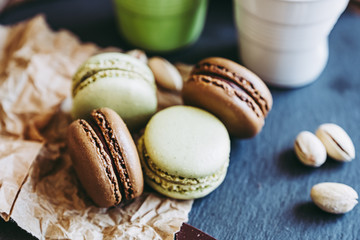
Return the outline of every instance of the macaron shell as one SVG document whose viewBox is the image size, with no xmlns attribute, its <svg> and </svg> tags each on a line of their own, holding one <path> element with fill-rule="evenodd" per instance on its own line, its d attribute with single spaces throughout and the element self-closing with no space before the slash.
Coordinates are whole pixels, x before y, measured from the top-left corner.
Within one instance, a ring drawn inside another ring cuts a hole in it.
<svg viewBox="0 0 360 240">
<path fill-rule="evenodd" d="M 136 146 L 128 129 L 122 119 L 113 110 L 106 108 L 102 108 L 97 111 L 102 113 L 107 121 L 108 124 L 114 135 L 119 147 L 123 161 L 122 165 L 124 165 L 128 176 L 128 182 L 122 184 L 130 184 L 132 189 L 131 190 L 132 194 L 131 198 L 137 197 L 141 195 L 143 191 L 143 187 L 144 183 L 142 170 Z M 117 171 L 122 171 L 120 163 L 115 163 L 117 166 Z"/>
<path fill-rule="evenodd" d="M 163 110 L 154 115 L 149 122 L 146 127 L 144 135 L 144 142 L 149 157 L 157 167 L 171 175 L 187 178 L 195 178 L 207 176 L 216 173 L 225 163 L 229 161 L 230 147 L 230 141 L 228 133 L 222 122 L 213 115 L 203 110 L 194 107 L 186 106 L 174 106 Z"/>
<path fill-rule="evenodd" d="M 211 57 L 200 61 L 193 69 L 188 81 L 185 82 L 182 92 L 182 96 L 185 104 L 202 108 L 216 115 L 225 125 L 232 136 L 242 138 L 249 138 L 254 136 L 260 132 L 265 122 L 265 118 L 272 107 L 272 97 L 269 90 L 263 81 L 252 72 L 239 64 L 228 59 L 217 57 Z"/>
<path fill-rule="evenodd" d="M 229 161 L 226 161 L 220 170 L 210 175 L 201 178 L 186 178 L 182 177 L 172 176 L 165 172 L 157 168 L 157 166 L 152 166 L 152 160 L 149 160 L 147 152 L 145 148 L 144 141 L 144 136 L 138 142 L 138 150 L 139 152 L 144 174 L 144 177 L 147 184 L 160 193 L 166 196 L 178 199 L 191 199 L 204 197 L 213 191 L 222 183 L 225 178 L 227 171 Z"/>
<path fill-rule="evenodd" d="M 166 196 L 177 199 L 186 200 L 200 198 L 204 197 L 214 191 L 223 181 L 225 178 L 226 174 L 222 175 L 218 182 L 211 184 L 213 185 L 208 185 L 206 188 L 193 190 L 185 191 L 172 191 L 167 189 L 169 189 L 175 188 L 170 185 L 173 184 L 169 182 L 169 187 L 165 188 L 155 182 L 150 178 L 146 176 L 145 175 L 145 180 L 148 185 L 158 192 Z"/>
<path fill-rule="evenodd" d="M 68 133 L 68 146 L 77 146 L 75 147 L 69 147 L 69 153 L 78 177 L 83 187 L 94 202 L 100 207 L 109 207 L 118 204 L 121 200 L 121 196 L 114 171 L 113 171 L 109 157 L 104 154 L 102 150 L 98 148 L 99 143 L 94 141 L 92 134 L 96 134 L 92 131 L 85 131 L 83 125 L 79 122 L 83 120 L 76 120 L 69 126 Z"/>
<path fill-rule="evenodd" d="M 115 53 L 104 53 L 93 56 L 81 65 L 76 72 L 73 77 L 73 90 L 85 79 L 95 73 L 102 70 L 108 70 L 113 69 L 137 73 L 141 75 L 144 80 L 153 85 L 155 82 L 153 75 L 149 67 L 137 59 L 127 54 L 119 53 Z"/>
<path fill-rule="evenodd" d="M 157 109 L 157 101 L 155 87 L 142 79 L 138 75 L 115 70 L 109 70 L 98 74 L 102 76 L 98 78 L 94 77 L 94 80 L 89 83 L 84 82 L 85 87 L 78 91 L 73 100 L 72 115 L 74 119 L 80 118 L 89 119 L 89 115 L 92 110 L 103 107 L 107 107 L 112 109 L 119 114 L 124 121 L 131 130 L 137 129 L 144 125 Z"/>
<path fill-rule="evenodd" d="M 216 115 L 224 124 L 227 128 L 230 134 L 238 137 L 247 138 L 255 136 L 262 128 L 264 124 L 264 116 L 257 104 L 248 96 L 245 101 L 235 94 L 235 90 L 225 84 L 214 84 L 213 82 L 203 81 L 199 78 L 195 78 L 187 81 L 182 92 L 185 104 L 200 107 Z"/>
<path fill-rule="evenodd" d="M 201 60 L 194 69 L 192 73 L 205 72 L 212 74 L 217 74 L 225 76 L 232 78 L 236 81 L 241 81 L 246 80 L 242 84 L 246 88 L 255 95 L 255 99 L 262 102 L 262 104 L 266 105 L 264 113 L 265 117 L 272 107 L 273 101 L 271 93 L 266 85 L 258 76 L 248 69 L 235 62 L 228 59 L 223 58 L 219 57 L 212 57 Z M 217 66 L 220 68 L 207 67 L 203 67 L 209 65 Z"/>
</svg>

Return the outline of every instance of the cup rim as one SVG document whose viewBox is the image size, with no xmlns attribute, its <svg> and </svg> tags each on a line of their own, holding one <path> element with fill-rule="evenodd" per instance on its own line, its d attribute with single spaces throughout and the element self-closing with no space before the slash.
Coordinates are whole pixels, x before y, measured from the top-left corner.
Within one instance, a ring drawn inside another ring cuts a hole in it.
<svg viewBox="0 0 360 240">
<path fill-rule="evenodd" d="M 252 16 L 255 20 L 256 19 L 268 22 L 274 24 L 289 27 L 302 27 L 316 23 L 317 24 L 323 23 L 329 21 L 334 21 L 334 19 L 338 19 L 339 15 L 340 14 L 336 14 L 332 15 L 328 14 L 328 16 L 322 15 L 319 17 L 315 18 L 305 19 L 302 21 L 294 20 L 288 21 L 284 21 L 284 17 L 283 16 L 276 18 L 278 17 L 272 18 L 274 17 L 265 17 L 255 13 L 239 2 L 242 0 L 236 0 L 234 1 L 238 1 L 238 5 L 236 6 L 235 15 L 235 20 L 236 26 L 239 22 L 236 16 L 241 13 Z M 297 1 L 331 1 L 329 0 L 268 0 L 271 1 L 276 1 L 280 2 L 292 1 L 296 2 Z M 339 1 L 344 1 L 342 0 L 336 0 Z M 342 10 L 341 14 L 344 10 Z M 349 0 L 344 0 L 347 1 Z"/>
<path fill-rule="evenodd" d="M 138 2 L 133 1 L 121 0 L 114 0 L 115 4 L 116 4 L 118 9 L 120 8 L 127 11 L 131 12 L 135 14 L 153 16 L 165 15 L 163 16 L 172 15 L 178 15 L 185 14 L 189 12 L 195 11 L 199 8 L 203 7 L 203 5 L 207 5 L 207 0 L 202 0 L 198 1 L 188 0 L 185 3 L 187 4 L 179 4 L 183 1 L 172 2 L 172 0 L 169 2 L 164 2 L 166 3 L 163 7 L 153 5 L 152 2 L 145 2 L 142 6 L 138 6 Z M 167 10 L 164 12 L 165 8 Z"/>
<path fill-rule="evenodd" d="M 296 3 L 307 2 L 316 2 L 325 1 L 329 1 L 327 0 L 272 0 L 270 1 L 279 2 L 292 2 Z"/>
</svg>

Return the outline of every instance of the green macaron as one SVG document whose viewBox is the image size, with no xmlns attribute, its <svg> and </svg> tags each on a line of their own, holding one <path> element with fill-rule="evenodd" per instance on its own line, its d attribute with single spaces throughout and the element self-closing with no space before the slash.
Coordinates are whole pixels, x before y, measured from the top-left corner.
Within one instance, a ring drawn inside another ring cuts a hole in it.
<svg viewBox="0 0 360 240">
<path fill-rule="evenodd" d="M 90 58 L 79 67 L 73 78 L 72 92 L 73 100 L 72 116 L 75 119 L 81 118 L 88 119 L 92 110 L 104 107 L 111 108 L 119 114 L 130 130 L 135 130 L 143 126 L 155 112 L 157 107 L 156 88 L 154 77 L 148 66 L 137 59 L 126 54 L 118 53 L 101 53 Z"/>
<path fill-rule="evenodd" d="M 160 193 L 169 197 L 180 199 L 191 199 L 203 197 L 207 195 L 218 187 L 224 180 L 229 162 L 230 148 L 230 141 L 228 132 L 222 122 L 213 115 L 205 111 L 198 108 L 187 106 L 174 106 L 163 110 L 154 115 L 146 126 L 144 134 L 138 142 L 138 149 L 146 183 Z"/>
</svg>

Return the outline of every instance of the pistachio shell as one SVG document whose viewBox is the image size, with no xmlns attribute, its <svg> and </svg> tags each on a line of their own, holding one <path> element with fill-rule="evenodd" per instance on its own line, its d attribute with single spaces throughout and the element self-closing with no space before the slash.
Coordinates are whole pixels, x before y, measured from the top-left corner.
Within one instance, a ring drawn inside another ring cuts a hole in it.
<svg viewBox="0 0 360 240">
<path fill-rule="evenodd" d="M 358 195 L 356 191 L 352 188 L 344 184 L 332 182 L 324 182 L 315 185 L 312 187 L 310 195 L 313 201 L 318 207 L 324 211 L 331 213 L 338 214 L 342 214 L 351 211 L 355 206 L 358 202 Z"/>
<path fill-rule="evenodd" d="M 326 123 L 319 126 L 318 130 L 316 131 L 316 135 L 321 141 L 324 145 L 329 156 L 336 160 L 345 162 L 353 160 L 355 157 L 355 149 L 352 141 L 348 134 L 339 126 L 335 124 L 330 123 Z"/>
<path fill-rule="evenodd" d="M 303 164 L 314 167 L 318 167 L 320 166 L 325 162 L 326 158 L 326 150 L 324 146 L 320 140 L 313 134 L 307 131 L 303 131 L 298 134 L 298 135 L 295 142 L 294 147 L 296 155 Z"/>
<path fill-rule="evenodd" d="M 125 53 L 127 54 L 134 57 L 138 59 L 144 63 L 147 64 L 148 60 L 146 53 L 144 51 L 137 49 L 133 49 L 135 50 L 131 50 Z"/>
<path fill-rule="evenodd" d="M 157 84 L 165 89 L 173 91 L 181 91 L 183 85 L 183 81 L 181 76 L 179 72 L 174 65 L 173 66 L 170 62 L 163 58 L 159 57 L 153 57 L 149 59 L 148 64 L 154 75 L 156 80 Z"/>
</svg>

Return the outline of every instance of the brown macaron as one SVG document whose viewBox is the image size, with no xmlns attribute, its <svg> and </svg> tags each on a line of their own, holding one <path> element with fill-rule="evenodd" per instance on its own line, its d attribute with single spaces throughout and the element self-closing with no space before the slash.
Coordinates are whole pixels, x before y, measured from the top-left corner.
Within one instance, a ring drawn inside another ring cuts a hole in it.
<svg viewBox="0 0 360 240">
<path fill-rule="evenodd" d="M 269 90 L 263 81 L 251 71 L 242 66 L 237 63 L 227 59 L 218 57 L 211 57 L 200 61 L 194 68 L 189 78 L 185 83 L 182 92 L 183 99 L 185 104 L 202 108 L 216 115 L 224 124 L 232 136 L 242 138 L 249 138 L 254 136 L 261 131 L 268 113 L 272 107 L 272 96 Z"/>
<path fill-rule="evenodd" d="M 79 119 L 70 124 L 68 131 L 68 145 L 69 153 L 79 180 L 90 197 L 99 207 L 109 207 L 117 205 L 122 201 L 132 199 L 137 197 L 142 194 L 144 184 L 142 171 L 139 158 L 135 144 L 125 124 L 118 114 L 109 108 L 101 108 L 92 112 L 90 121 Z"/>
</svg>

